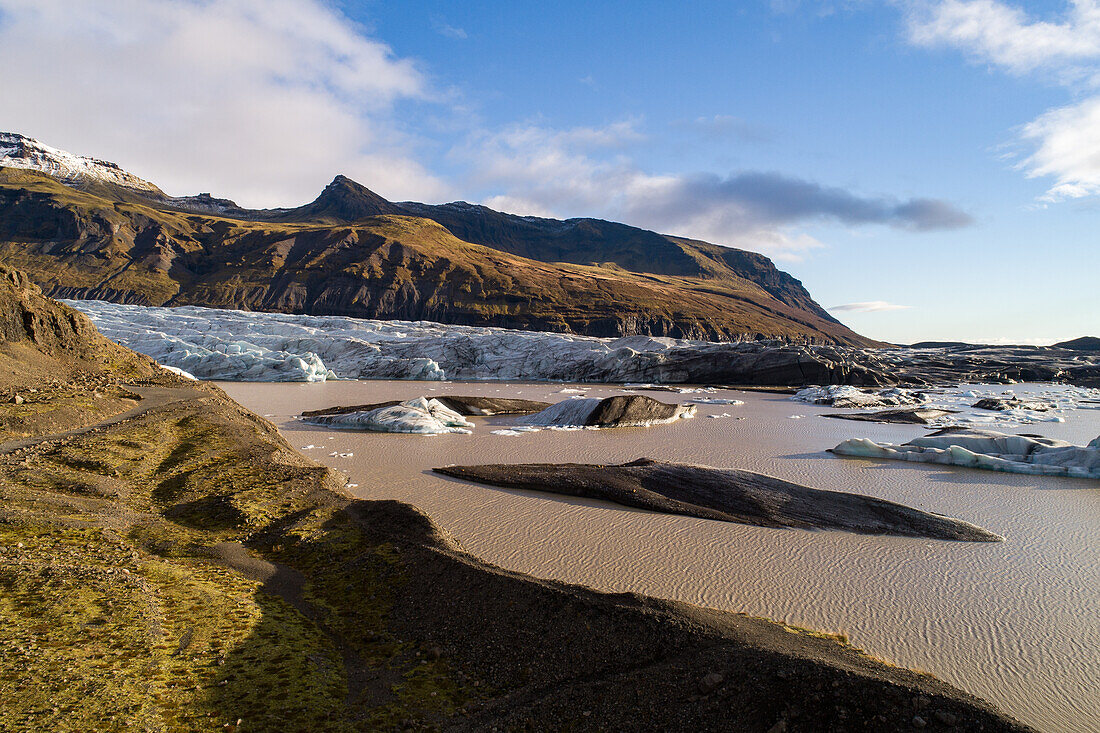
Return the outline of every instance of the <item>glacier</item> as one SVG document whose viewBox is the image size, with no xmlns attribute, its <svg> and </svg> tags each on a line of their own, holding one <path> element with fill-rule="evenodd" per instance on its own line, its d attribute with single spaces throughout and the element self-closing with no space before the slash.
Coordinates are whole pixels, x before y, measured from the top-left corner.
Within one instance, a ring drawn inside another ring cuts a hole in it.
<svg viewBox="0 0 1100 733">
<path fill-rule="evenodd" d="M 959 466 L 1014 473 L 1100 479 L 1100 436 L 1083 447 L 1058 440 L 988 431 L 964 429 L 941 432 L 912 440 L 904 444 L 878 443 L 862 438 L 848 439 L 830 451 L 843 456 L 888 459 Z"/>
<path fill-rule="evenodd" d="M 757 342 L 721 343 L 638 336 L 617 339 L 446 324 L 252 312 L 191 306 L 148 307 L 89 300 L 64 300 L 66 304 L 86 314 L 107 338 L 201 379 L 233 381 L 322 381 L 330 379 L 481 380 L 663 383 L 688 381 L 744 355 L 753 359 L 772 358 L 766 346 Z"/>
<path fill-rule="evenodd" d="M 992 382 L 1005 383 L 1007 373 L 1028 371 L 1034 381 L 1064 380 L 1092 387 L 1093 371 L 1100 375 L 1100 358 L 1062 350 L 993 350 L 955 355 L 925 349 L 875 349 L 769 341 L 713 342 L 645 336 L 607 338 L 417 321 L 386 321 L 337 316 L 313 316 L 203 308 L 198 306 L 154 307 L 85 300 L 65 300 L 67 304 L 88 315 L 104 335 L 167 366 L 174 367 L 202 379 L 237 381 L 322 381 L 330 379 L 377 379 L 594 382 L 629 384 L 797 384 L 886 386 L 909 380 L 919 384 L 978 382 L 988 373 Z"/>
</svg>

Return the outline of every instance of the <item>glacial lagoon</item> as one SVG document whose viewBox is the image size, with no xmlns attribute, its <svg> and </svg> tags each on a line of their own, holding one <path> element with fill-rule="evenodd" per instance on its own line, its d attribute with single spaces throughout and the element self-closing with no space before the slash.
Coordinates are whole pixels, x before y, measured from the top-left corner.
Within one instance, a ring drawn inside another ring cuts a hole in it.
<svg viewBox="0 0 1100 733">
<path fill-rule="evenodd" d="M 988 700 L 1023 721 L 1046 731 L 1100 731 L 1100 681 L 1096 657 L 1100 644 L 1100 481 L 997 473 L 956 467 L 839 457 L 825 452 L 850 437 L 898 444 L 928 433 L 928 427 L 829 420 L 820 416 L 833 408 L 791 401 L 788 394 L 727 390 L 680 394 L 638 391 L 668 402 L 699 400 L 697 417 L 651 428 L 514 431 L 515 417 L 474 417 L 473 433 L 429 436 L 360 432 L 307 425 L 295 417 L 305 410 L 445 394 L 514 397 L 547 401 L 624 394 L 623 387 L 545 383 L 451 383 L 395 381 L 336 381 L 323 383 L 220 383 L 230 396 L 276 423 L 295 449 L 348 475 L 348 491 L 365 499 L 400 499 L 422 508 L 471 553 L 508 569 L 615 592 L 630 591 L 785 621 L 792 624 L 847 635 L 851 643 L 886 661 L 928 672 Z M 621 463 L 643 457 L 749 470 L 818 488 L 866 494 L 972 522 L 1006 537 L 1003 543 L 964 543 L 758 527 L 645 512 L 603 502 L 480 486 L 432 474 L 430 468 L 452 464 L 531 462 Z M 1032 432 L 1082 445 L 1100 435 L 1100 410 L 1084 404 L 1061 412 L 1065 421 L 990 427 L 1012 433 Z M 1059 391 L 1047 385 L 977 385 L 975 391 L 1033 393 Z"/>
</svg>

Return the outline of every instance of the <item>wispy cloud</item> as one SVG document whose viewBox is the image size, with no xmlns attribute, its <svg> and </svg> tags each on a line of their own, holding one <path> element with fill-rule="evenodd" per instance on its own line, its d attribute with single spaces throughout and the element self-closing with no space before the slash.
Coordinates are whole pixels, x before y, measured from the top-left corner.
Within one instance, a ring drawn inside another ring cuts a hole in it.
<svg viewBox="0 0 1100 733">
<path fill-rule="evenodd" d="M 436 16 L 431 17 L 431 24 L 434 31 L 438 34 L 445 37 L 460 40 L 468 39 L 468 34 L 465 29 L 449 24 L 442 17 Z"/>
<path fill-rule="evenodd" d="M 1039 199 L 1048 202 L 1100 194 L 1100 96 L 1095 93 L 1100 84 L 1100 3 L 1095 0 L 1072 0 L 1063 16 L 1053 21 L 1034 18 L 1023 10 L 995 0 L 944 0 L 912 6 L 908 18 L 910 40 L 915 44 L 928 47 L 941 46 L 957 48 L 973 58 L 1016 74 L 1035 74 L 1089 96 L 1078 102 L 1048 111 L 1021 127 L 1019 138 L 1033 150 L 1017 164 L 1029 177 L 1052 178 L 1054 183 Z"/>
<path fill-rule="evenodd" d="M 752 142 L 771 142 L 774 138 L 773 131 L 765 127 L 731 115 L 718 114 L 674 121 L 671 126 L 675 128 L 692 132 L 710 141 L 734 139 Z"/>
<path fill-rule="evenodd" d="M 884 301 L 868 301 L 851 303 L 830 307 L 828 311 L 853 312 L 868 312 L 891 311 L 909 309 L 910 306 L 894 304 Z"/>
<path fill-rule="evenodd" d="M 774 172 L 741 171 L 724 177 L 707 173 L 658 174 L 642 170 L 628 153 L 629 146 L 645 139 L 636 119 L 600 128 L 589 127 L 560 130 L 534 125 L 513 126 L 501 132 L 476 135 L 457 155 L 470 166 L 474 182 L 480 187 L 502 191 L 486 198 L 485 204 L 520 214 L 606 217 L 667 233 L 768 252 L 776 257 L 792 259 L 821 244 L 798 229 L 802 226 L 823 221 L 852 226 L 876 224 L 917 231 L 957 228 L 971 223 L 969 215 L 943 200 L 918 198 L 901 200 L 886 196 L 867 196 Z"/>
<path fill-rule="evenodd" d="M 297 204 L 311 199 L 336 171 L 367 181 L 390 197 L 442 197 L 447 188 L 415 160 L 415 141 L 405 134 L 395 116 L 396 105 L 427 100 L 433 93 L 414 61 L 401 58 L 320 0 L 231 0 L 224 2 L 194 2 L 179 0 L 0 0 L 0 66 L 5 72 L 0 89 L 0 116 L 4 126 L 72 151 L 112 159 L 175 194 L 212 190 L 256 206 Z"/>
</svg>

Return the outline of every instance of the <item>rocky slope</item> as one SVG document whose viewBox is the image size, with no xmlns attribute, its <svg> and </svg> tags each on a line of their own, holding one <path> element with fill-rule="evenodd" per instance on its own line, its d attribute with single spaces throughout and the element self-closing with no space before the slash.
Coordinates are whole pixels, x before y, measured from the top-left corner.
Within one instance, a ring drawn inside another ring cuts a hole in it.
<svg viewBox="0 0 1100 733">
<path fill-rule="evenodd" d="M 81 406 L 92 421 L 81 428 L 49 427 L 0 446 L 0 728 L 6 730 L 650 730 L 841 731 L 934 726 L 948 730 L 1020 731 L 1024 728 L 982 702 L 930 677 L 883 664 L 829 636 L 733 614 L 625 594 L 611 595 L 510 573 L 473 559 L 414 508 L 394 502 L 355 501 L 341 493 L 338 477 L 292 450 L 270 424 L 244 410 L 211 385 L 183 381 L 100 339 L 86 319 L 42 297 L 18 275 L 5 270 L 0 302 L 4 333 L 0 374 L 15 373 L 7 387 L 37 393 L 41 411 L 90 380 L 111 379 L 142 394 L 141 406 L 102 420 Z M 19 374 L 27 358 L 67 365 L 64 377 Z M 5 401 L 0 416 L 24 406 Z M 46 328 L 16 330 L 27 319 Z"/>
<path fill-rule="evenodd" d="M 246 210 L 207 194 L 177 199 L 107 163 L 72 156 L 23 138 L 19 148 L 0 142 L 0 257 L 27 272 L 49 295 L 148 305 L 200 305 L 290 313 L 433 321 L 609 336 L 641 334 L 719 340 L 766 337 L 823 343 L 868 344 L 817 305 L 802 285 L 761 255 L 591 219 L 554 220 L 515 216 L 460 202 L 438 206 L 391 202 L 339 175 L 314 202 L 294 209 Z"/>
</svg>

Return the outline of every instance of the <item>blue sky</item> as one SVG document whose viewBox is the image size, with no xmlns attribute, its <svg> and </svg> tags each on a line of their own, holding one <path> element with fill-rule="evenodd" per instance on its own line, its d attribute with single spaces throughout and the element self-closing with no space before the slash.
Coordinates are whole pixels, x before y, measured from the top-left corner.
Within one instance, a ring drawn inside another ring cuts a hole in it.
<svg viewBox="0 0 1100 733">
<path fill-rule="evenodd" d="M 0 125 L 74 152 L 112 159 L 173 193 L 214 192 L 250 205 L 301 204 L 340 171 L 393 199 L 471 200 L 518 213 L 603 217 L 764 252 L 805 283 L 816 299 L 859 332 L 897 342 L 936 339 L 1043 343 L 1100 331 L 1096 233 L 1100 215 L 1100 111 L 1100 11 L 1092 0 L 1014 5 L 996 0 L 699 2 L 687 4 L 628 2 L 321 2 L 314 0 L 116 0 L 108 2 L 0 0 L 0 64 L 19 80 L 0 91 Z"/>
</svg>

